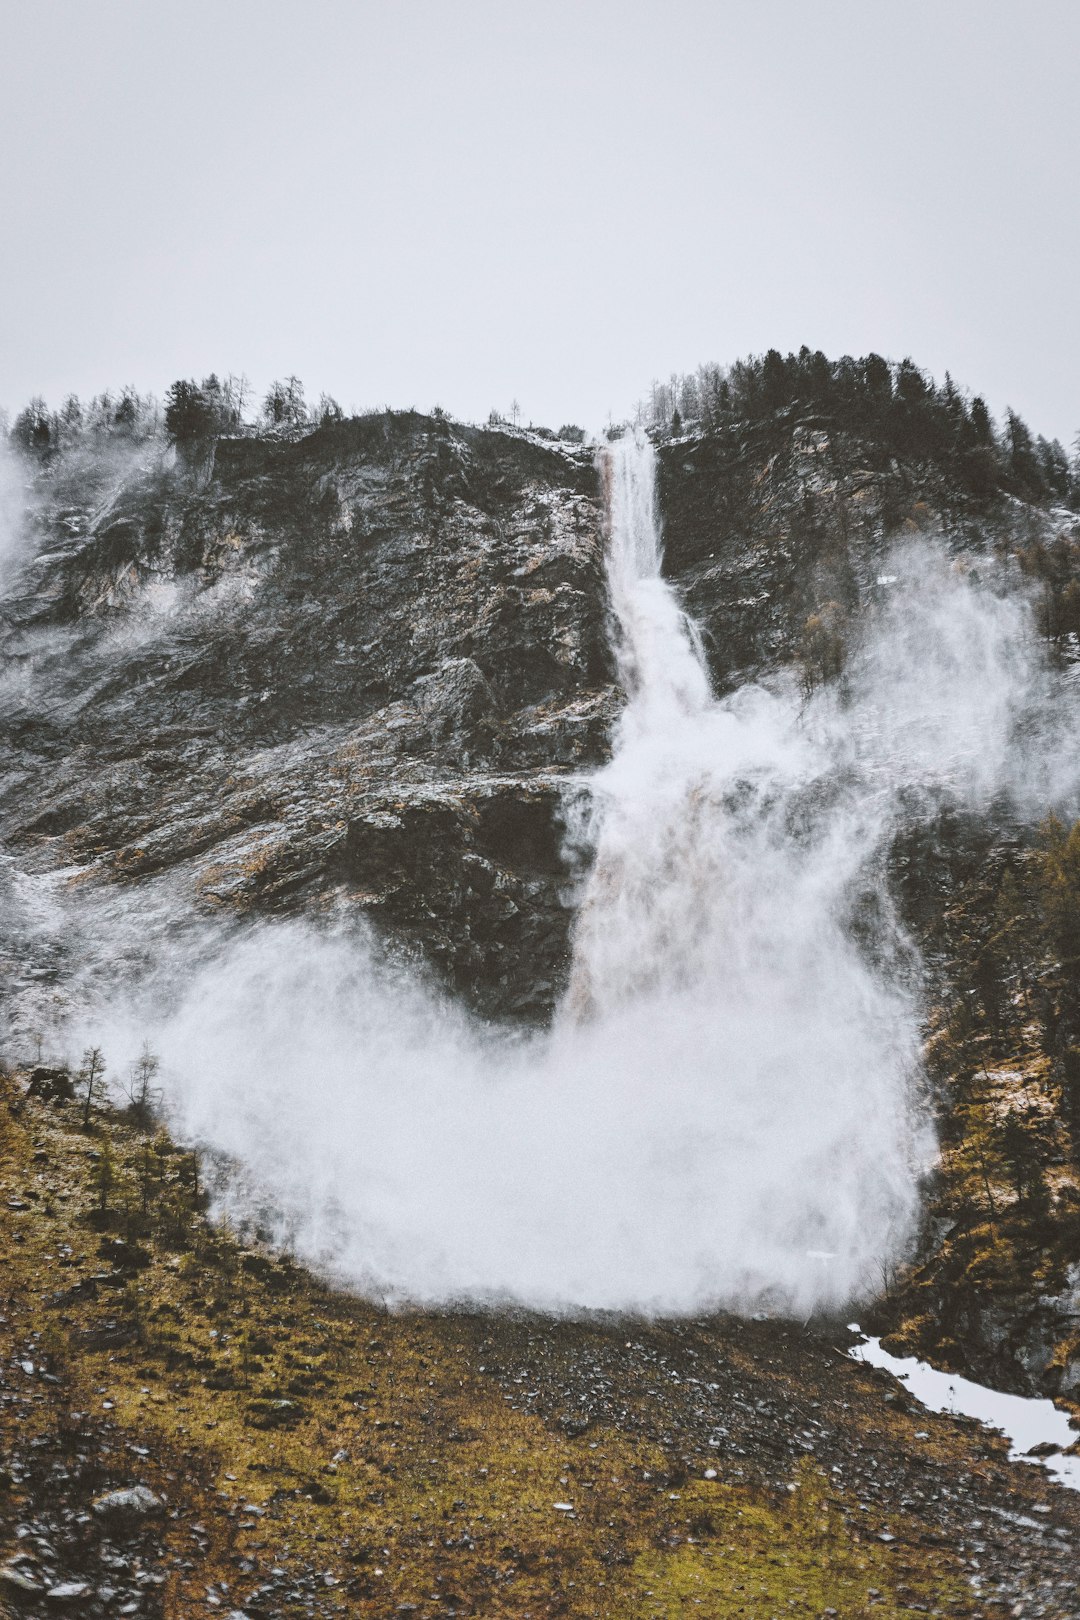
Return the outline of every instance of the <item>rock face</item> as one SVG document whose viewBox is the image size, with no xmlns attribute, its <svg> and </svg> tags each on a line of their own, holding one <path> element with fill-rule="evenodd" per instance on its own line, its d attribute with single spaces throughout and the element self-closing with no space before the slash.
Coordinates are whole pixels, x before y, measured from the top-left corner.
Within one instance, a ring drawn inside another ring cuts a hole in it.
<svg viewBox="0 0 1080 1620">
<path fill-rule="evenodd" d="M 139 1484 L 106 1493 L 93 1502 L 92 1511 L 100 1517 L 117 1519 L 134 1518 L 163 1512 L 165 1505 L 161 1498 L 144 1485 Z"/>
<path fill-rule="evenodd" d="M 531 435 L 390 411 L 324 427 L 300 440 L 220 439 L 208 464 L 187 468 L 160 445 L 123 461 L 27 473 L 26 567 L 0 606 L 0 730 L 5 742 L 0 784 L 0 918 L 24 874 L 99 895 L 171 884 L 191 911 L 225 916 L 342 907 L 367 916 L 387 944 L 422 958 L 456 994 L 490 1018 L 547 1021 L 566 978 L 576 876 L 563 826 L 589 772 L 604 760 L 620 702 L 609 644 L 601 488 L 592 451 Z M 1077 519 L 998 495 L 976 507 L 941 472 L 810 419 L 665 440 L 658 455 L 667 570 L 697 621 L 719 690 L 793 664 L 809 686 L 839 674 L 852 624 L 873 605 L 895 536 L 934 530 L 956 554 L 1041 548 L 1059 591 L 1080 547 L 1054 538 Z M 894 849 L 895 891 L 945 994 L 951 969 L 934 937 L 958 883 L 1015 829 L 941 825 Z M 962 1328 L 969 1340 L 1008 1342 L 1009 1379 L 1080 1394 L 1075 1352 L 1039 1329 L 1019 1347 L 988 1320 Z M 14 920 L 0 939 L 0 968 L 49 983 L 57 965 Z M 1028 1300 L 1033 1322 L 1072 1311 Z M 59 1083 L 41 1068 L 41 1096 Z M 934 1350 L 933 1322 L 918 1345 Z"/>
<path fill-rule="evenodd" d="M 383 938 L 421 953 L 453 989 L 487 1015 L 546 1020 L 566 974 L 574 873 L 563 854 L 563 815 L 581 777 L 603 760 L 619 705 L 607 632 L 600 483 L 592 450 L 531 435 L 461 426 L 442 417 L 388 412 L 326 426 L 298 441 L 226 437 L 194 472 L 159 445 L 126 459 L 47 468 L 28 488 L 27 568 L 0 610 L 4 666 L 0 718 L 8 756 L 0 781 L 0 841 L 25 871 L 63 871 L 81 886 L 169 877 L 198 911 L 306 909 L 334 894 L 370 914 Z M 1009 501 L 976 515 L 959 505 L 942 477 L 810 424 L 665 442 L 659 464 L 667 569 L 700 624 L 718 688 L 795 661 L 812 682 L 837 673 L 850 625 L 874 598 L 878 569 L 896 532 L 943 525 L 954 547 L 984 546 L 986 528 L 1012 535 L 1047 530 L 1046 515 Z"/>
<path fill-rule="evenodd" d="M 224 439 L 197 479 L 159 450 L 125 474 L 88 510 L 48 483 L 34 494 L 33 560 L 18 595 L 5 603 L 3 725 L 12 752 L 0 786 L 3 843 L 30 869 L 77 868 L 80 882 L 175 874 L 206 908 L 293 908 L 333 890 L 372 912 L 391 939 L 416 940 L 453 986 L 486 1012 L 546 1017 L 564 969 L 570 915 L 560 845 L 561 798 L 570 775 L 602 757 L 615 702 L 606 630 L 599 490 L 590 452 L 405 413 L 387 413 L 327 427 L 298 442 Z"/>
<path fill-rule="evenodd" d="M 721 691 L 764 674 L 781 663 L 801 662 L 812 680 L 830 677 L 847 630 L 874 599 L 881 566 L 898 538 L 934 531 L 956 552 L 982 552 L 994 540 L 1013 546 L 1052 537 L 1057 528 L 1044 511 L 1007 498 L 975 505 L 934 465 L 886 455 L 872 443 L 813 420 L 804 423 L 748 425 L 742 434 L 727 433 L 673 440 L 661 447 L 659 479 L 667 571 L 680 582 L 686 607 L 701 626 L 713 677 Z"/>
</svg>

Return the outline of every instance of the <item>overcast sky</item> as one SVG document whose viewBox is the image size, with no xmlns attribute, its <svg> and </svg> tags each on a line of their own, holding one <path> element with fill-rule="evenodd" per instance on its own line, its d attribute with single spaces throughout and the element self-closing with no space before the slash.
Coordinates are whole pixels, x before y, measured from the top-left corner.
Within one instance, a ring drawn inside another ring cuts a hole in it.
<svg viewBox="0 0 1080 1620">
<path fill-rule="evenodd" d="M 242 370 L 258 388 L 291 371 L 350 405 L 441 406 L 474 420 L 517 397 L 526 421 L 597 425 L 626 413 L 655 376 L 776 346 L 905 356 L 1023 412 L 1034 429 L 1072 441 L 1080 424 L 1080 7 L 1075 0 L 665 0 L 396 0 L 8 0 L 0 52 L 0 403 L 16 410 L 34 392 L 50 400 L 127 383 L 161 392 L 176 376 Z"/>
</svg>

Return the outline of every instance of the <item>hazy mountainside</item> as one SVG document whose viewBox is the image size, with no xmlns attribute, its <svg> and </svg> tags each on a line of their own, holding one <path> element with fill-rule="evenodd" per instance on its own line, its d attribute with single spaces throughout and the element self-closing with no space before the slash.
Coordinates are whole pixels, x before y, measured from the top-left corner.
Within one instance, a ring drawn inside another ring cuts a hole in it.
<svg viewBox="0 0 1080 1620">
<path fill-rule="evenodd" d="M 13 752 L 0 789 L 4 842 L 39 866 L 74 865 L 129 878 L 182 869 L 205 905 L 278 905 L 342 884 L 446 968 L 455 987 L 493 1013 L 549 1010 L 565 952 L 568 915 L 561 899 L 559 776 L 602 759 L 617 701 L 607 633 L 600 492 L 591 451 L 508 431 L 475 429 L 404 412 L 323 425 L 302 439 L 222 438 L 193 466 L 156 442 L 24 468 L 30 562 L 3 607 L 3 721 Z M 1060 535 L 1069 518 L 1000 492 L 978 501 L 931 463 L 889 456 L 858 434 L 771 420 L 663 441 L 659 476 L 668 572 L 703 631 L 712 672 L 721 690 L 793 663 L 808 684 L 837 675 L 859 616 L 882 596 L 879 573 L 897 534 L 942 531 L 951 550 L 985 558 L 992 538 L 1004 570 L 1036 572 L 1061 625 L 1069 627 L 1069 585 L 1080 572 L 1080 545 Z"/>
<path fill-rule="evenodd" d="M 1080 843 L 1053 816 L 1054 802 L 1022 815 L 1004 794 L 981 815 L 962 812 L 947 802 L 898 826 L 891 853 L 891 888 L 922 951 L 927 974 L 928 1064 L 941 1159 L 930 1182 L 918 1263 L 909 1273 L 884 1278 L 880 1325 L 901 1331 L 906 1344 L 990 1380 L 1080 1399 Z M 928 536 L 963 570 L 1028 599 L 1052 665 L 1074 686 L 1079 622 L 1080 522 L 1072 508 L 1032 503 L 1004 490 L 976 495 L 945 466 L 884 452 L 880 444 L 817 418 L 808 425 L 754 424 L 744 434 L 679 436 L 662 447 L 661 486 L 668 564 L 703 631 L 710 667 L 721 691 L 794 662 L 807 690 L 830 680 L 843 686 L 849 648 L 892 585 L 897 545 Z M 1077 759 L 1074 731 L 1059 745 L 1062 759 Z"/>
<path fill-rule="evenodd" d="M 577 877 L 572 832 L 584 774 L 604 759 L 619 706 L 603 572 L 604 502 L 593 454 L 573 441 L 391 411 L 289 435 L 223 436 L 169 450 L 160 440 L 20 462 L 23 564 L 3 605 L 2 721 L 8 744 L 0 801 L 12 919 L 4 945 L 9 975 L 35 989 L 21 1013 L 63 992 L 66 945 L 19 918 L 28 894 L 143 889 L 149 916 L 162 883 L 203 916 L 345 908 L 368 915 L 388 947 L 420 954 L 464 1000 L 496 1019 L 546 1021 L 565 983 Z M 1039 911 L 1041 852 L 1032 826 L 1006 807 L 965 821 L 947 808 L 896 839 L 893 890 L 927 954 L 933 1028 L 961 1029 L 954 1062 L 934 1062 L 934 1105 L 947 1147 L 914 1305 L 894 1278 L 890 1308 L 924 1346 L 1048 1388 L 1074 1390 L 1080 1331 L 1076 1308 L 1077 1108 L 1075 967 Z M 998 589 L 1031 594 L 1052 662 L 1065 667 L 1077 656 L 1080 526 L 1046 479 L 1019 494 L 1015 434 L 1009 471 L 996 476 L 988 443 L 967 445 L 959 462 L 881 418 L 861 432 L 856 415 L 763 400 L 742 419 L 728 400 L 721 419 L 659 431 L 659 489 L 668 571 L 700 629 L 719 690 L 794 668 L 805 691 L 844 679 L 849 650 L 888 602 L 894 546 L 920 534 Z M 1024 960 L 994 947 L 1005 877 L 1029 884 Z"/>
<path fill-rule="evenodd" d="M 857 432 L 823 426 L 817 417 L 814 424 L 748 424 L 742 435 L 694 435 L 666 441 L 661 458 L 660 499 L 665 519 L 666 565 L 680 584 L 687 608 L 704 629 L 710 666 L 722 689 L 767 673 L 782 663 L 798 662 L 810 684 L 840 674 L 846 643 L 865 609 L 882 596 L 881 572 L 896 541 L 920 534 L 942 539 L 952 555 L 996 563 L 1015 584 L 1038 575 L 1044 619 L 1063 645 L 1080 630 L 1071 584 L 1080 576 L 1077 518 L 1069 509 L 1036 505 L 1001 491 L 979 500 L 934 462 L 887 453 Z"/>
<path fill-rule="evenodd" d="M 202 907 L 299 905 L 334 887 L 384 918 L 395 936 L 414 937 L 464 994 L 496 1013 L 549 1010 L 568 932 L 555 816 L 560 772 L 601 752 L 612 710 L 610 658 L 604 633 L 599 502 L 591 456 L 405 413 L 328 426 L 299 442 L 223 439 L 196 472 L 153 447 L 95 504 L 55 498 L 48 473 L 32 493 L 31 565 L 5 611 L 4 725 L 12 744 L 1 795 L 5 843 L 41 871 L 57 864 L 130 881 L 166 871 L 184 875 Z"/>
</svg>

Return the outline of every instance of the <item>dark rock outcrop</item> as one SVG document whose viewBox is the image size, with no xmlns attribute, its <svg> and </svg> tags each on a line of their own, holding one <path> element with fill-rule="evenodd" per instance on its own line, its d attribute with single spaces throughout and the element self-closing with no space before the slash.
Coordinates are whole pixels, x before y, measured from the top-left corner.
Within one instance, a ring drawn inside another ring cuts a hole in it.
<svg viewBox="0 0 1080 1620">
<path fill-rule="evenodd" d="M 1012 547 L 1052 538 L 1057 526 L 1045 511 L 1005 497 L 978 503 L 931 464 L 884 454 L 878 445 L 815 418 L 667 441 L 661 448 L 658 477 L 667 570 L 679 583 L 686 607 L 700 625 L 713 677 L 721 691 L 767 673 L 779 664 L 800 662 L 812 681 L 837 673 L 830 663 L 830 642 L 840 644 L 877 593 L 879 570 L 898 538 L 934 532 L 956 552 L 984 553 L 995 541 Z"/>
<path fill-rule="evenodd" d="M 10 673 L 1 701 L 10 759 L 0 785 L 3 842 L 31 869 L 77 868 L 79 880 L 182 874 L 202 906 L 283 908 L 335 887 L 374 911 L 391 936 L 420 946 L 453 985 L 486 1012 L 543 1017 L 550 1011 L 567 955 L 567 871 L 559 855 L 560 803 L 567 775 L 602 758 L 615 702 L 606 630 L 599 492 L 591 452 L 408 413 L 385 413 L 325 427 L 298 442 L 226 438 L 197 481 L 160 451 L 124 474 L 94 509 L 72 510 L 71 489 L 37 491 L 34 553 L 19 595 L 5 603 L 4 650 Z"/>
</svg>

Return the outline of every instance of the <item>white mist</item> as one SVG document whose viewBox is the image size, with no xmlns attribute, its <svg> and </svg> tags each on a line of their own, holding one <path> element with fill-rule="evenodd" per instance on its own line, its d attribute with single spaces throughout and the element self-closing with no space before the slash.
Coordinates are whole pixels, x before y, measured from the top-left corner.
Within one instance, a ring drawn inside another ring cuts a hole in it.
<svg viewBox="0 0 1080 1620">
<path fill-rule="evenodd" d="M 594 860 L 577 922 L 573 979 L 553 1033 L 523 1042 L 491 1035 L 431 991 L 387 966 L 354 928 L 335 937 L 301 924 L 259 926 L 193 971 L 173 1011 L 153 1028 L 180 1128 L 239 1161 L 229 1199 L 346 1282 L 400 1301 L 513 1300 L 539 1307 L 691 1312 L 714 1305 L 806 1312 L 840 1304 L 872 1287 L 908 1239 L 928 1140 L 912 1123 L 917 1017 L 911 993 L 871 965 L 850 938 L 850 905 L 879 847 L 883 821 L 826 790 L 836 759 L 832 733 L 813 741 L 793 694 L 752 691 L 718 704 L 677 599 L 661 577 L 651 447 L 628 438 L 609 451 L 610 591 L 627 702 L 610 764 L 592 782 Z M 96 1036 L 115 1054 L 145 1037 L 155 986 L 136 1012 L 95 1017 Z"/>
<path fill-rule="evenodd" d="M 90 988 L 84 1025 L 70 1035 L 103 1044 L 116 1073 L 148 1036 L 160 1053 L 177 1129 L 234 1159 L 226 1202 L 347 1284 L 399 1302 L 514 1301 L 542 1308 L 691 1312 L 718 1305 L 799 1313 L 839 1306 L 874 1288 L 911 1238 L 919 1176 L 934 1148 L 912 1095 L 918 1076 L 918 962 L 888 903 L 884 854 L 900 820 L 947 802 L 980 810 L 1004 793 L 1018 814 L 1044 813 L 1048 794 L 1075 790 L 1075 757 L 1062 741 L 1077 719 L 1076 691 L 1048 670 L 1023 601 L 999 596 L 926 545 L 889 563 L 895 578 L 852 651 L 844 692 L 821 691 L 805 704 L 792 681 L 714 699 L 691 625 L 661 574 L 651 447 L 626 438 L 604 453 L 610 518 L 609 581 L 617 656 L 627 699 L 609 764 L 591 781 L 590 869 L 575 928 L 573 977 L 552 1033 L 524 1040 L 493 1033 L 382 956 L 362 927 L 262 922 L 227 934 L 183 927 L 178 890 L 167 885 L 80 899 L 88 962 L 137 954 L 157 961 L 137 996 L 110 999 Z"/>
</svg>

